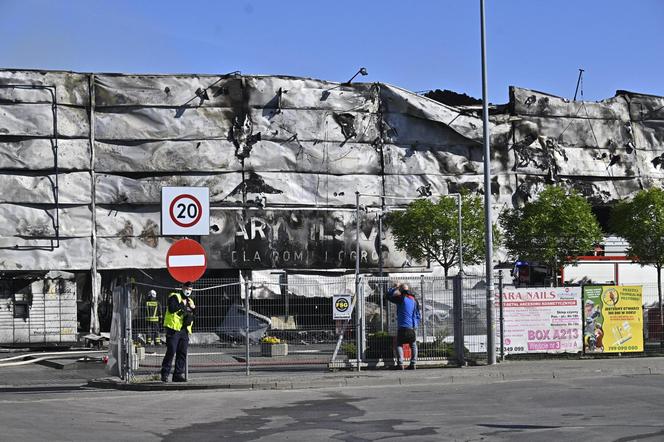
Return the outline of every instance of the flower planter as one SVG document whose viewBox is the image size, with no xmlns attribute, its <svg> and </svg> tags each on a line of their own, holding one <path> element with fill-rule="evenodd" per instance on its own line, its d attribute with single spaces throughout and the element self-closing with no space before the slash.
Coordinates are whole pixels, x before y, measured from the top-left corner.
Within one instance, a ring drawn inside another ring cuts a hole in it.
<svg viewBox="0 0 664 442">
<path fill-rule="evenodd" d="M 273 344 L 267 343 L 261 343 L 261 355 L 265 357 L 286 356 L 288 353 L 288 343 Z"/>
</svg>

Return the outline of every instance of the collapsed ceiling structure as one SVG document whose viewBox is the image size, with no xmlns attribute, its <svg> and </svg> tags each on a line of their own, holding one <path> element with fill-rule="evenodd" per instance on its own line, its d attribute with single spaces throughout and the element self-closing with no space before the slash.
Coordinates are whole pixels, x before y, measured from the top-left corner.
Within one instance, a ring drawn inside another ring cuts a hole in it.
<svg viewBox="0 0 664 442">
<path fill-rule="evenodd" d="M 282 76 L 210 75 L 128 75 L 16 70 L 2 70 L 0 80 L 0 271 L 69 270 L 91 271 L 128 268 L 163 268 L 167 249 L 174 240 L 160 235 L 161 186 L 204 186 L 210 188 L 210 235 L 200 239 L 209 252 L 210 268 L 353 268 L 355 191 L 376 196 L 363 198 L 361 245 L 364 268 L 377 267 L 379 249 L 372 208 L 381 208 L 381 194 L 414 199 L 422 188 L 437 196 L 465 189 L 482 193 L 482 122 L 477 108 L 449 106 L 383 83 L 338 83 Z M 509 103 L 491 112 L 492 198 L 496 211 L 526 202 L 550 181 L 578 189 L 597 207 L 631 196 L 640 189 L 660 185 L 664 164 L 664 97 L 619 91 L 615 97 L 599 102 L 572 101 L 535 91 L 511 87 Z M 388 234 L 380 246 L 387 267 L 402 267 L 409 259 L 396 250 Z M 387 199 L 385 203 L 392 207 L 408 201 Z"/>
</svg>

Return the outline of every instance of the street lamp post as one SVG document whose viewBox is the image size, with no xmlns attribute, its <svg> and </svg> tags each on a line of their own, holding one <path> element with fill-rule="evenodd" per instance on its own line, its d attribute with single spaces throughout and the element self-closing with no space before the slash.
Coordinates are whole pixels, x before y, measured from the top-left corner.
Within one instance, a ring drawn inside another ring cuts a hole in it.
<svg viewBox="0 0 664 442">
<path fill-rule="evenodd" d="M 487 348 L 487 361 L 488 365 L 492 365 L 496 363 L 495 333 L 495 325 L 493 308 L 494 302 L 493 265 L 492 267 L 493 255 L 491 189 L 490 150 L 490 140 L 488 106 L 487 79 L 486 47 L 485 16 L 485 0 L 480 0 L 481 36 L 482 91 L 483 122 L 484 170 L 484 191 L 485 233 L 486 289 Z"/>
</svg>

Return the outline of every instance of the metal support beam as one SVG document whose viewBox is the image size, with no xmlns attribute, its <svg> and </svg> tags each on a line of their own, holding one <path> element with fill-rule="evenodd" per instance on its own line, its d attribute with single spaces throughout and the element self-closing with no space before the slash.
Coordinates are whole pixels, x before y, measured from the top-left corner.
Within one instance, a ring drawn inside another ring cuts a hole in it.
<svg viewBox="0 0 664 442">
<path fill-rule="evenodd" d="M 359 283 L 360 261 L 360 193 L 356 191 L 355 193 L 356 197 L 356 249 L 355 272 L 355 296 L 356 302 L 355 308 L 356 330 L 356 351 L 357 371 L 361 371 L 362 340 L 361 319 L 360 292 Z"/>
<path fill-rule="evenodd" d="M 90 332 L 97 334 L 100 332 L 100 328 L 98 310 L 100 290 L 101 282 L 97 270 L 97 239 L 96 228 L 97 224 L 96 213 L 96 198 L 95 200 L 96 188 L 95 163 L 96 162 L 95 149 L 95 108 L 96 100 L 94 84 L 95 78 L 94 74 L 90 74 L 88 81 L 90 106 L 89 119 L 90 130 L 89 134 L 90 150 L 90 168 L 91 190 L 92 195 L 91 202 L 92 227 L 91 238 L 92 254 L 91 273 Z"/>
</svg>

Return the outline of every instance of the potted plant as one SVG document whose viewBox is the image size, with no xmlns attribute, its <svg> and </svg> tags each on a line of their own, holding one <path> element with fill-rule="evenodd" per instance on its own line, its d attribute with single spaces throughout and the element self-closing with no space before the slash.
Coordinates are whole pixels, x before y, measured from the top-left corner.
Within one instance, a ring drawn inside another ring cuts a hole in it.
<svg viewBox="0 0 664 442">
<path fill-rule="evenodd" d="M 261 339 L 261 355 L 265 357 L 284 356 L 288 355 L 288 343 L 282 342 L 279 338 L 272 336 L 266 336 Z"/>
</svg>

